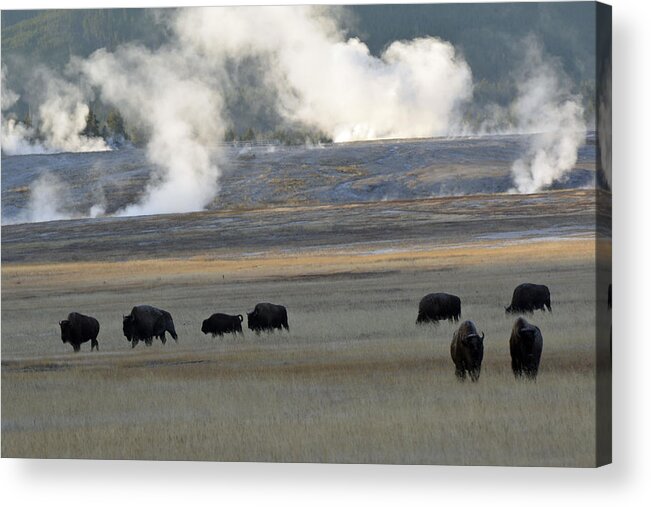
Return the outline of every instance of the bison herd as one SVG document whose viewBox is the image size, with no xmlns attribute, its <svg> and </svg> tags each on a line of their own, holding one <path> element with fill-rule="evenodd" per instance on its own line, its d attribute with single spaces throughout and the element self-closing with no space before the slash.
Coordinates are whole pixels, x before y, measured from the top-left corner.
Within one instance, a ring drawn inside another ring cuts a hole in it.
<svg viewBox="0 0 651 507">
<path fill-rule="evenodd" d="M 171 313 L 145 304 L 133 307 L 129 315 L 123 316 L 123 333 L 133 349 L 140 341 L 151 347 L 154 337 L 166 344 L 166 333 L 170 334 L 174 340 L 178 340 Z M 542 353 L 543 339 L 540 329 L 519 316 L 512 327 L 509 344 L 513 374 L 518 378 L 536 379 Z M 463 381 L 468 375 L 474 383 L 479 379 L 484 352 L 484 332 L 480 334 L 473 322 L 467 320 L 454 332 L 450 348 L 457 378 Z M 444 293 L 433 293 L 425 296 L 420 300 L 416 324 L 436 323 L 442 320 L 458 322 L 461 315 L 461 299 L 457 296 Z M 95 318 L 72 312 L 60 323 L 62 342 L 71 344 L 75 352 L 79 352 L 81 343 L 91 341 L 91 350 L 99 350 L 97 338 L 101 326 Z M 515 288 L 510 305 L 505 307 L 506 313 L 532 313 L 536 309 L 552 311 L 550 293 L 548 286 L 524 283 Z M 263 331 L 289 330 L 287 311 L 284 306 L 270 303 L 258 303 L 252 312 L 247 313 L 248 328 L 258 334 Z M 214 337 L 230 333 L 243 334 L 242 328 L 243 316 L 215 313 L 202 322 L 201 331 Z M 611 287 L 608 289 L 608 308 L 612 306 Z"/>
<path fill-rule="evenodd" d="M 524 377 L 530 379 L 536 379 L 542 353 L 543 339 L 539 328 L 529 323 L 520 316 L 514 323 L 509 342 L 513 374 L 518 378 Z M 455 368 L 455 374 L 459 380 L 465 380 L 467 375 L 474 383 L 479 379 L 484 352 L 483 342 L 485 333 L 479 333 L 473 321 L 464 321 L 454 333 L 450 347 L 451 355 Z M 461 304 L 459 296 L 443 293 L 434 293 L 424 296 L 420 302 L 416 323 L 436 322 L 446 320 L 457 322 L 461 314 Z M 536 309 L 552 311 L 550 292 L 547 286 L 528 283 L 522 283 L 515 288 L 510 305 L 505 308 L 506 313 L 532 313 Z"/>
<path fill-rule="evenodd" d="M 133 306 L 129 315 L 123 316 L 123 333 L 133 349 L 141 340 L 148 346 L 152 346 L 154 338 L 159 339 L 165 345 L 167 332 L 176 342 L 178 338 L 171 314 L 164 310 L 147 305 Z M 67 319 L 59 322 L 62 342 L 71 344 L 75 352 L 79 351 L 82 343 L 91 341 L 91 349 L 99 350 L 97 339 L 100 327 L 99 323 L 95 318 L 75 312 L 68 314 Z M 257 333 L 279 329 L 289 330 L 287 311 L 284 306 L 268 303 L 260 303 L 255 306 L 253 312 L 247 313 L 249 329 Z M 242 328 L 243 316 L 215 313 L 202 322 L 201 331 L 205 334 L 210 334 L 214 337 L 230 333 L 238 333 L 243 334 Z"/>
</svg>

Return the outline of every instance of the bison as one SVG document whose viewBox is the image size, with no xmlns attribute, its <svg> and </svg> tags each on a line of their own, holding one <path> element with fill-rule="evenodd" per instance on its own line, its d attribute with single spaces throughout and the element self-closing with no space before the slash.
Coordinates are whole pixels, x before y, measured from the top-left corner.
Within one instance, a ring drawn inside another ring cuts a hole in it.
<svg viewBox="0 0 651 507">
<path fill-rule="evenodd" d="M 540 285 L 529 283 L 524 283 L 517 286 L 513 293 L 511 304 L 507 307 L 505 307 L 506 313 L 533 313 L 534 310 L 539 309 L 545 311 L 546 307 L 550 312 L 552 311 L 549 288 L 544 285 Z"/>
<path fill-rule="evenodd" d="M 272 331 L 283 328 L 289 331 L 287 312 L 285 306 L 269 303 L 258 303 L 254 308 L 253 312 L 247 313 L 248 328 L 258 334 L 261 331 Z"/>
<path fill-rule="evenodd" d="M 612 284 L 609 284 L 608 290 L 607 303 L 608 309 L 611 309 L 612 307 Z"/>
<path fill-rule="evenodd" d="M 513 326 L 509 343 L 511 356 L 512 370 L 516 378 L 525 377 L 534 380 L 537 375 L 541 357 L 543 344 L 543 338 L 539 328 L 528 322 L 520 316 L 515 322 Z"/>
<path fill-rule="evenodd" d="M 241 323 L 243 322 L 243 315 L 234 315 L 234 316 L 221 313 L 215 313 L 203 321 L 201 331 L 205 334 L 211 333 L 213 337 L 218 335 L 221 337 L 225 333 L 238 333 L 243 334 Z"/>
<path fill-rule="evenodd" d="M 417 320 L 417 324 L 429 322 L 436 322 L 447 319 L 448 320 L 458 322 L 461 314 L 461 302 L 459 297 L 445 293 L 432 293 L 423 297 L 420 302 Z"/>
<path fill-rule="evenodd" d="M 175 340 L 179 340 L 174 327 L 173 320 L 169 312 L 147 305 L 141 305 L 133 307 L 130 314 L 123 317 L 123 331 L 124 335 L 134 348 L 139 341 L 144 341 L 147 346 L 151 346 L 154 337 L 158 337 L 164 345 L 166 342 L 165 332 L 169 332 Z"/>
<path fill-rule="evenodd" d="M 94 349 L 99 350 L 97 338 L 100 327 L 99 323 L 95 318 L 71 311 L 66 319 L 59 322 L 61 330 L 61 338 L 63 343 L 69 343 L 72 345 L 74 352 L 79 352 L 81 344 L 91 340 L 91 352 Z"/>
<path fill-rule="evenodd" d="M 480 374 L 483 355 L 483 345 L 484 333 L 479 335 L 474 323 L 470 321 L 464 321 L 454 333 L 450 348 L 452 359 L 455 365 L 455 373 L 458 379 L 463 381 L 466 377 L 467 372 L 473 382 L 478 381 Z"/>
</svg>

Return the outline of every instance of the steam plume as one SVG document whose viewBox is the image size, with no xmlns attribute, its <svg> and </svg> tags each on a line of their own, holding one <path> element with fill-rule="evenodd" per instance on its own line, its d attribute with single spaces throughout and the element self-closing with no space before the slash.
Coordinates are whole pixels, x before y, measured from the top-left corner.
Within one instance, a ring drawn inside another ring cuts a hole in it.
<svg viewBox="0 0 651 507">
<path fill-rule="evenodd" d="M 2 113 L 1 130 L 1 141 L 2 151 L 8 154 L 30 153 L 37 152 L 44 153 L 45 149 L 39 146 L 36 146 L 28 140 L 33 136 L 33 130 L 18 122 L 14 117 L 4 115 L 6 111 L 13 107 L 20 97 L 20 96 L 8 87 L 6 75 L 6 67 L 3 63 L 1 67 L 1 109 Z"/>
<path fill-rule="evenodd" d="M 95 52 L 88 60 L 75 62 L 80 71 L 100 92 L 102 99 L 124 111 L 128 121 L 147 130 L 150 138 L 147 147 L 148 158 L 159 168 L 141 200 L 118 213 L 124 216 L 162 213 L 195 211 L 203 209 L 217 193 L 220 173 L 216 161 L 218 153 L 215 146 L 223 136 L 223 123 L 221 117 L 221 97 L 218 90 L 211 87 L 214 82 L 213 67 L 181 46 L 169 46 L 154 52 L 139 46 L 126 46 L 111 54 L 103 50 Z"/>
<path fill-rule="evenodd" d="M 10 89 L 8 88 L 6 76 L 6 67 L 3 63 L 0 69 L 0 79 L 1 95 L 0 102 L 1 110 L 4 111 L 12 107 L 16 103 L 19 98 L 19 95 Z"/>
<path fill-rule="evenodd" d="M 449 43 L 432 37 L 392 43 L 379 58 L 371 55 L 367 46 L 356 38 L 345 40 L 334 19 L 327 11 L 313 7 L 253 7 L 255 8 L 193 9 L 181 11 L 174 24 L 180 40 L 200 54 L 217 59 L 265 55 L 271 63 L 265 70 L 268 84 L 276 88 L 280 100 L 279 109 L 287 119 L 314 126 L 331 135 L 335 142 L 404 137 L 427 137 L 447 134 L 450 124 L 456 119 L 459 108 L 472 95 L 472 80 L 470 68 Z"/>
<path fill-rule="evenodd" d="M 65 71 L 70 81 L 43 69 L 35 71 L 33 89 L 28 95 L 36 112 L 35 124 L 44 140 L 34 143 L 34 131 L 13 119 L 3 120 L 2 144 L 7 153 L 108 150 L 103 140 L 82 136 L 90 99 L 97 93 L 102 102 L 118 109 L 130 125 L 144 132 L 148 140 L 147 155 L 156 168 L 142 197 L 116 214 L 129 215 L 198 211 L 209 205 L 220 189 L 219 146 L 227 123 L 223 95 L 238 85 L 228 70 L 230 64 L 246 61 L 254 66 L 263 85 L 259 96 L 272 103 L 284 120 L 314 127 L 330 135 L 337 142 L 389 138 L 428 137 L 454 134 L 461 124 L 461 110 L 472 97 L 472 76 L 469 66 L 452 45 L 433 36 L 391 43 L 379 57 L 371 54 L 367 46 L 356 38 L 346 39 L 331 9 L 295 6 L 181 9 L 164 18 L 173 31 L 169 42 L 154 51 L 132 43 L 111 52 L 101 49 L 86 59 L 74 59 Z M 519 79 L 518 96 L 509 113 L 494 117 L 495 126 L 514 116 L 517 132 L 537 132 L 525 155 L 512 165 L 514 192 L 537 192 L 563 176 L 573 167 L 586 130 L 579 98 L 571 95 L 567 78 L 556 63 L 544 58 L 541 47 L 530 39 L 525 67 Z M 3 70 L 2 110 L 18 101 L 18 96 L 6 90 Z M 92 217 L 104 213 L 104 197 L 90 211 Z"/>
<path fill-rule="evenodd" d="M 59 179 L 50 173 L 44 173 L 37 179 L 32 182 L 29 188 L 29 199 L 27 208 L 11 220 L 11 223 L 41 222 L 74 218 L 72 214 L 65 210 L 65 206 L 67 194 L 65 187 Z"/>
<path fill-rule="evenodd" d="M 142 199 L 118 213 L 126 215 L 202 210 L 217 194 L 220 174 L 216 144 L 223 136 L 224 126 L 222 93 L 229 84 L 225 64 L 252 56 L 267 64 L 258 69 L 265 84 L 278 98 L 278 111 L 288 120 L 313 126 L 328 133 L 337 141 L 399 137 L 421 137 L 445 134 L 461 103 L 469 98 L 472 90 L 470 68 L 449 43 L 433 38 L 393 43 L 379 59 L 372 56 L 366 46 L 357 39 L 344 40 L 333 17 L 314 7 L 258 7 L 253 8 L 215 8 L 182 10 L 171 22 L 175 35 L 168 45 L 154 51 L 135 45 L 120 48 L 114 54 L 100 50 L 84 61 L 77 61 L 74 66 L 100 94 L 102 100 L 123 110 L 128 122 L 141 126 L 149 133 L 148 156 L 159 168 Z"/>
<path fill-rule="evenodd" d="M 518 96 L 512 108 L 518 131 L 535 133 L 526 154 L 514 162 L 512 169 L 515 191 L 522 193 L 532 193 L 542 190 L 563 177 L 573 168 L 577 160 L 578 150 L 585 140 L 586 127 L 580 98 L 570 94 L 568 81 L 561 68 L 552 61 L 545 59 L 540 45 L 532 40 L 527 40 L 527 56 L 523 74 L 518 86 Z"/>
<path fill-rule="evenodd" d="M 57 76 L 49 69 L 39 68 L 32 75 L 30 82 L 33 96 L 31 102 L 37 104 L 34 122 L 39 132 L 11 117 L 2 119 L 2 150 L 9 155 L 20 155 L 38 153 L 105 151 L 110 149 L 103 139 L 98 137 L 89 137 L 82 134 L 89 111 L 86 94 L 81 88 Z M 2 112 L 14 106 L 20 96 L 6 87 L 5 67 L 2 71 Z"/>
</svg>

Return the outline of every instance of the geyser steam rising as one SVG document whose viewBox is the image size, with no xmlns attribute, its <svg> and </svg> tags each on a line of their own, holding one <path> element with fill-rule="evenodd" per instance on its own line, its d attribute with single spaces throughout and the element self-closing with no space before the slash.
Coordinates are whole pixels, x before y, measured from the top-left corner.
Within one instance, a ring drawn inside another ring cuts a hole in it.
<svg viewBox="0 0 651 507">
<path fill-rule="evenodd" d="M 518 97 L 512 107 L 518 131 L 535 133 L 525 156 L 515 161 L 512 167 L 512 173 L 516 191 L 522 193 L 532 193 L 542 190 L 563 177 L 573 168 L 577 160 L 578 150 L 585 140 L 586 128 L 583 109 L 580 98 L 570 94 L 568 81 L 562 70 L 553 62 L 544 58 L 541 48 L 535 41 L 527 40 L 527 56 L 523 74 L 518 84 Z"/>
<path fill-rule="evenodd" d="M 222 9 L 194 9 L 182 11 L 176 19 L 174 25 L 181 41 L 195 52 L 211 59 L 240 58 L 264 55 L 271 64 L 259 70 L 266 75 L 266 83 L 277 91 L 280 111 L 287 119 L 313 126 L 329 134 L 337 142 L 388 138 L 427 137 L 449 134 L 450 125 L 458 121 L 459 108 L 472 95 L 472 78 L 469 66 L 450 44 L 434 37 L 394 42 L 378 57 L 373 56 L 366 45 L 356 38 L 345 40 L 334 19 L 324 10 L 312 7 L 253 7 Z"/>
</svg>

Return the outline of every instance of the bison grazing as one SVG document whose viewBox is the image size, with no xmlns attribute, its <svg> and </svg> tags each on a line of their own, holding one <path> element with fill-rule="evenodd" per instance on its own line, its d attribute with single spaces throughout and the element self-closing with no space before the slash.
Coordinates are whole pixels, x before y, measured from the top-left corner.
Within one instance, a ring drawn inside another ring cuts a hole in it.
<svg viewBox="0 0 651 507">
<path fill-rule="evenodd" d="M 159 338 L 164 345 L 166 343 L 165 332 L 169 332 L 172 337 L 176 340 L 178 339 L 172 318 L 169 312 L 147 305 L 142 305 L 133 307 L 130 314 L 123 317 L 123 332 L 127 340 L 131 342 L 132 348 L 136 346 L 139 341 L 144 341 L 147 346 L 151 346 L 154 337 Z"/>
<path fill-rule="evenodd" d="M 545 311 L 545 306 L 550 312 L 552 311 L 550 297 L 550 292 L 548 286 L 528 283 L 524 283 L 517 286 L 514 290 L 510 306 L 505 308 L 506 313 L 533 313 L 534 310 L 539 309 Z"/>
<path fill-rule="evenodd" d="M 461 314 L 461 305 L 460 298 L 454 295 L 443 293 L 433 293 L 425 296 L 420 300 L 418 315 L 416 323 L 437 322 L 440 320 L 447 320 L 458 322 Z"/>
<path fill-rule="evenodd" d="M 94 349 L 99 350 L 97 338 L 100 327 L 99 322 L 93 317 L 83 315 L 75 312 L 70 312 L 66 320 L 59 321 L 61 332 L 61 338 L 63 343 L 70 343 L 75 352 L 79 352 L 81 344 L 91 340 L 91 352 Z"/>
<path fill-rule="evenodd" d="M 281 305 L 277 305 L 269 303 L 258 303 L 254 308 L 253 312 L 247 313 L 248 327 L 249 329 L 258 333 L 261 331 L 271 331 L 284 328 L 289 331 L 287 312 L 286 308 Z"/>
<path fill-rule="evenodd" d="M 484 332 L 480 337 L 474 323 L 470 321 L 464 321 L 453 335 L 451 346 L 451 356 L 455 366 L 455 374 L 459 380 L 465 380 L 467 372 L 474 383 L 479 379 L 483 354 L 483 346 Z"/>
<path fill-rule="evenodd" d="M 529 323 L 524 318 L 520 317 L 515 322 L 513 326 L 509 344 L 512 362 L 512 368 L 514 375 L 518 378 L 524 376 L 531 379 L 536 379 L 541 357 L 543 344 L 543 338 L 539 328 Z"/>
<path fill-rule="evenodd" d="M 243 320 L 243 315 L 237 315 L 234 316 L 220 313 L 213 314 L 207 319 L 203 321 L 201 331 L 205 334 L 211 333 L 213 337 L 218 335 L 222 337 L 224 333 L 238 333 L 243 334 L 242 328 L 241 324 Z"/>
</svg>

